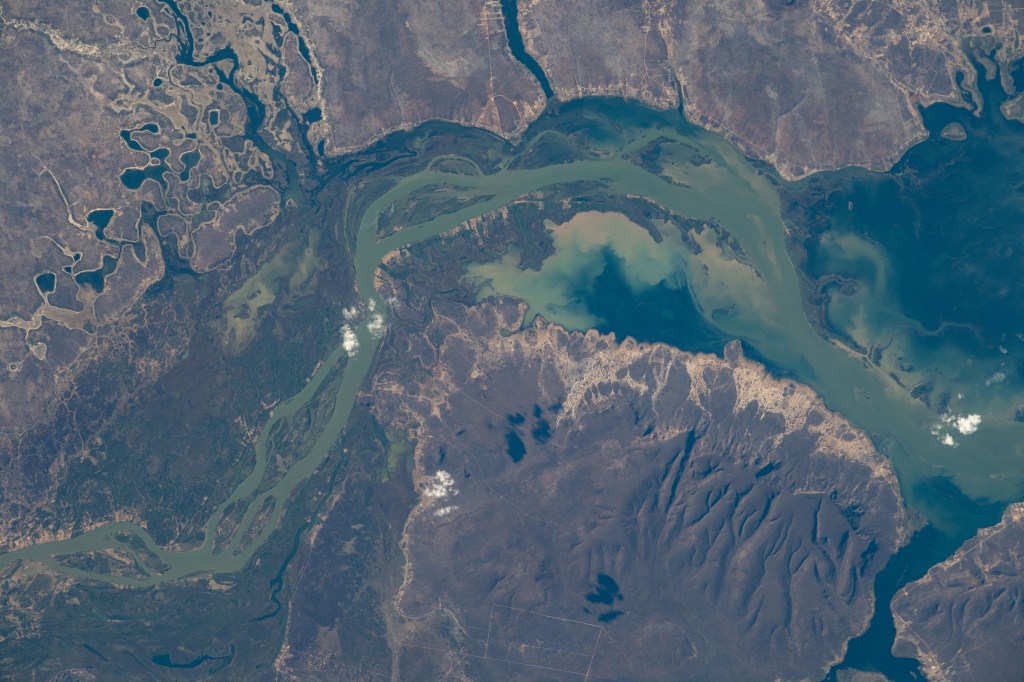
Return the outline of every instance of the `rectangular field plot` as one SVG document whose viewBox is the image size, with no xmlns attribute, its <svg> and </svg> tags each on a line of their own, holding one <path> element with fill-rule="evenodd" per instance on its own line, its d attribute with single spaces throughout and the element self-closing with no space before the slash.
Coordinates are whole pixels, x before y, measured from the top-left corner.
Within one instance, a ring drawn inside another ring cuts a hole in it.
<svg viewBox="0 0 1024 682">
<path fill-rule="evenodd" d="M 580 675 L 587 673 L 599 642 L 602 630 L 599 626 L 573 620 L 544 615 L 507 606 L 493 605 L 491 609 L 485 657 L 491 659 Z"/>
</svg>

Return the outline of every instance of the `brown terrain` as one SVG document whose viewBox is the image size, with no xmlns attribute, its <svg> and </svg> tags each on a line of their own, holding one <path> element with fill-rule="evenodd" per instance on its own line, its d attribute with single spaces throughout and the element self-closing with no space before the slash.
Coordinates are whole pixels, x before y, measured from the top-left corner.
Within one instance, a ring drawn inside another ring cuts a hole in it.
<svg viewBox="0 0 1024 682">
<path fill-rule="evenodd" d="M 277 72 L 287 30 L 283 19 L 264 7 L 258 21 L 247 21 L 237 13 L 258 11 L 242 5 L 204 8 L 201 20 L 192 21 L 195 41 L 190 64 L 184 63 L 186 26 L 166 5 L 107 0 L 66 5 L 6 0 L 0 4 L 0 51 L 4 56 L 0 88 L 13 95 L 0 98 L 0 358 L 0 452 L 5 454 L 0 465 L 0 546 L 10 547 L 48 537 L 24 511 L 49 506 L 71 460 L 84 459 L 87 438 L 97 425 L 80 421 L 88 410 L 80 378 L 120 352 L 134 358 L 110 384 L 122 386 L 115 402 L 157 379 L 180 359 L 178 350 L 146 358 L 161 342 L 146 343 L 138 353 L 131 338 L 151 323 L 137 305 L 148 288 L 164 278 L 170 266 L 204 272 L 223 265 L 234 253 L 236 232 L 250 236 L 276 218 L 281 208 L 278 173 L 269 157 L 245 133 L 251 116 L 242 97 L 222 82 L 233 67 L 228 57 L 199 65 L 217 50 L 230 45 L 239 57 L 233 80 L 266 104 L 264 130 L 283 155 L 299 151 L 294 125 L 283 114 L 289 102 L 275 95 L 274 85 L 295 80 L 286 73 L 270 82 L 268 74 Z M 42 442 L 53 436 L 62 443 L 56 447 Z"/>
<path fill-rule="evenodd" d="M 293 0 L 294 12 L 308 38 L 324 76 L 317 89 L 325 102 L 325 117 L 330 126 L 329 153 L 338 154 L 358 148 L 390 131 L 412 127 L 427 120 L 439 119 L 482 127 L 503 135 L 519 133 L 542 111 L 546 102 L 538 84 L 521 64 L 514 60 L 508 48 L 498 0 L 397 0 L 387 3 L 343 3 L 330 0 Z"/>
<path fill-rule="evenodd" d="M 906 519 L 895 474 L 865 435 L 828 410 L 807 387 L 770 378 L 763 367 L 744 358 L 737 342 L 727 347 L 725 357 L 691 354 L 596 333 L 571 333 L 541 321 L 518 333 L 526 305 L 506 298 L 468 307 L 438 299 L 430 323 L 418 333 L 404 328 L 389 341 L 398 355 L 377 374 L 371 392 L 375 414 L 385 428 L 408 432 L 415 440 L 415 480 L 421 499 L 405 526 L 406 577 L 397 599 L 400 612 L 413 621 L 395 643 L 400 650 L 399 672 L 410 677 L 449 669 L 461 679 L 561 679 L 589 673 L 604 679 L 817 679 L 842 658 L 847 641 L 864 630 L 873 611 L 872 578 L 907 539 Z"/>
<path fill-rule="evenodd" d="M 269 159 L 243 137 L 247 114 L 242 99 L 218 83 L 216 69 L 228 69 L 225 61 L 198 68 L 177 64 L 176 22 L 170 12 L 154 2 L 145 20 L 136 14 L 137 3 L 111 2 L 62 6 L 45 3 L 4 2 L 0 7 L 0 49 L 6 56 L 0 87 L 19 96 L 4 98 L 0 108 L 4 145 L 0 146 L 0 173 L 4 173 L 0 217 L 0 380 L 6 388 L 0 402 L 0 432 L 15 440 L 27 424 L 33 423 L 52 396 L 66 391 L 98 342 L 113 335 L 144 291 L 165 274 L 157 230 L 182 258 L 194 260 L 197 270 L 209 269 L 233 253 L 232 233 L 242 222 L 247 233 L 264 226 L 277 212 L 279 200 Z M 248 35 L 238 79 L 256 78 L 260 39 L 273 40 L 269 35 Z M 134 189 L 121 182 L 122 171 L 163 167 L 162 180 L 147 179 Z M 111 212 L 102 236 L 88 216 L 97 209 Z M 33 278 L 46 272 L 56 280 L 52 292 L 41 291 Z M 272 92 L 267 93 L 269 116 L 273 114 Z M 223 239 L 212 238 L 214 231 L 226 231 Z M 102 270 L 98 280 L 85 275 Z"/>
<path fill-rule="evenodd" d="M 0 0 L 0 344 L 0 551 L 55 538 L 117 518 L 144 522 L 161 544 L 198 542 L 202 518 L 245 472 L 257 426 L 277 400 L 298 390 L 341 313 L 317 314 L 316 334 L 294 338 L 320 301 L 352 293 L 345 253 L 328 253 L 334 275 L 305 268 L 304 254 L 327 250 L 284 218 L 325 158 L 358 149 L 389 132 L 440 119 L 515 137 L 545 109 L 543 90 L 509 51 L 499 3 L 489 0 L 365 3 L 295 0 L 272 3 Z M 585 671 L 622 678 L 682 668 L 693 675 L 745 679 L 769 669 L 794 677 L 818 675 L 841 657 L 846 641 L 864 629 L 872 611 L 871 579 L 905 539 L 903 508 L 892 471 L 867 440 L 802 387 L 773 379 L 731 346 L 726 360 L 541 326 L 505 337 L 523 311 L 509 302 L 467 310 L 452 306 L 429 325 L 391 340 L 407 344 L 408 361 L 384 367 L 373 394 L 381 421 L 416 433 L 420 504 L 406 527 L 404 548 L 411 566 L 402 590 L 399 665 L 412 678 L 436 669 L 503 674 L 545 668 L 556 678 Z M 993 3 L 680 2 L 528 1 L 519 4 L 523 38 L 562 101 L 593 94 L 631 97 L 662 108 L 675 107 L 792 177 L 849 164 L 882 169 L 923 134 L 916 106 L 960 99 L 956 73 L 973 89 L 971 57 L 993 53 L 1011 95 L 1008 116 L 1024 109 L 1006 67 L 1020 56 L 1020 10 Z M 347 506 L 325 538 L 363 543 L 392 561 L 374 526 L 351 533 Z M 171 285 L 174 271 L 196 287 L 182 305 L 143 306 L 145 292 Z M 236 286 L 275 258 L 295 269 L 240 296 Z M 759 670 L 742 669 L 730 654 L 733 639 L 747 645 Z M 274 310 L 273 336 L 255 334 L 261 305 Z M 245 253 L 244 244 L 278 228 L 288 236 Z M 404 515 L 386 508 L 364 513 L 382 526 Z M 227 298 L 225 323 L 237 344 L 222 344 L 218 313 Z M 377 613 L 354 579 L 352 604 Z M 36 613 L 68 621 L 41 598 Z M 499 408 L 491 413 L 472 400 L 487 394 Z M 347 490 L 373 491 L 369 474 Z M 468 430 L 456 436 L 445 424 L 463 422 Z"/>
<path fill-rule="evenodd" d="M 5 55 L 0 87 L 19 94 L 0 103 L 0 271 L 0 431 L 0 448 L 15 448 L 27 425 L 37 422 L 53 399 L 69 392 L 82 368 L 131 322 L 131 309 L 146 289 L 165 275 L 157 231 L 172 254 L 199 273 L 218 267 L 233 255 L 236 236 L 253 234 L 280 213 L 280 170 L 245 132 L 250 119 L 244 101 L 222 82 L 233 65 L 225 57 L 202 67 L 179 63 L 186 26 L 165 4 L 99 0 L 66 7 L 23 0 L 5 0 L 0 3 L 0 53 Z M 228 48 L 239 56 L 234 80 L 266 109 L 259 132 L 281 155 L 297 158 L 317 147 L 326 153 L 357 148 L 387 132 L 435 118 L 477 125 L 508 135 L 523 129 L 545 106 L 539 86 L 508 52 L 498 3 L 469 1 L 458 7 L 417 3 L 343 12 L 337 3 L 302 3 L 284 6 L 184 2 L 178 3 L 194 41 L 192 61 L 201 62 Z M 123 170 L 148 168 L 159 171 L 133 190 L 120 181 Z M 101 238 L 88 215 L 98 209 L 112 212 Z M 52 293 L 38 288 L 38 275 L 55 279 Z M 81 276 L 89 271 L 104 272 L 100 282 Z"/>
<path fill-rule="evenodd" d="M 397 1 L 375 7 L 311 0 L 256 5 L 181 2 L 179 18 L 168 5 L 105 0 L 62 6 L 25 0 L 0 2 L 0 49 L 6 57 L 0 87 L 19 96 L 5 98 L 0 113 L 2 196 L 0 203 L 0 378 L 0 446 L 14 448 L 26 425 L 37 422 L 54 397 L 67 393 L 83 365 L 127 318 L 143 291 L 165 273 L 157 251 L 172 252 L 197 272 L 216 268 L 233 254 L 235 238 L 244 238 L 278 214 L 280 170 L 245 132 L 249 116 L 242 98 L 221 82 L 233 65 L 215 57 L 230 48 L 239 58 L 233 81 L 266 109 L 258 132 L 282 155 L 293 158 L 353 150 L 388 132 L 438 118 L 514 135 L 537 116 L 546 104 L 537 81 L 512 57 L 504 34 L 500 5 L 493 0 L 460 0 L 456 5 Z M 857 3 L 847 7 L 831 2 L 557 2 L 530 0 L 519 9 L 523 38 L 563 100 L 594 94 L 634 97 L 659 107 L 677 106 L 680 92 L 688 116 L 735 139 L 749 154 L 773 162 L 786 177 L 849 164 L 883 168 L 923 134 L 915 106 L 958 99 L 955 72 L 974 78 L 967 50 L 994 50 L 1004 66 L 1019 55 L 1019 11 L 991 3 Z M 119 180 L 125 169 L 148 169 L 155 174 L 133 190 Z M 103 208 L 112 213 L 102 239 L 88 215 Z M 181 63 L 186 24 L 193 41 L 191 59 L 202 67 Z M 34 278 L 54 276 L 54 291 L 41 290 Z M 1005 67 L 1003 85 L 1014 87 Z"/>
<path fill-rule="evenodd" d="M 925 577 L 904 587 L 894 597 L 891 604 L 897 631 L 893 654 L 918 659 L 927 678 L 933 682 L 952 682 L 964 680 L 1024 680 L 1024 661 L 1019 654 L 1024 643 L 1024 616 L 1020 607 L 1024 596 L 1024 560 L 1020 549 L 1024 542 L 1024 503 L 1009 506 L 998 524 L 981 530 L 948 559 L 929 570 Z"/>
<path fill-rule="evenodd" d="M 837 2 L 833 0 L 724 0 L 703 3 L 678 0 L 524 0 L 520 20 L 526 46 L 543 67 L 560 99 L 594 95 L 616 95 L 636 98 L 662 108 L 682 104 L 688 118 L 731 138 L 750 156 L 771 162 L 785 178 L 797 178 L 819 170 L 855 165 L 884 170 L 925 134 L 915 107 L 936 102 L 960 102 L 956 73 L 962 71 L 968 88 L 976 76 L 970 61 L 973 46 L 986 52 L 1000 45 L 996 58 L 1005 65 L 1020 57 L 1022 9 L 995 3 L 953 2 Z M 1004 69 L 1004 85 L 1012 91 L 1012 82 Z"/>
</svg>

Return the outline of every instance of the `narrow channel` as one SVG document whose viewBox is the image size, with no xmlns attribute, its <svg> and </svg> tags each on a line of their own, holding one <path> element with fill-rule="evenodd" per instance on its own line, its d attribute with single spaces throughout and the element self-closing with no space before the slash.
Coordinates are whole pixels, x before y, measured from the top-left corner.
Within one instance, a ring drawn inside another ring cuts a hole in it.
<svg viewBox="0 0 1024 682">
<path fill-rule="evenodd" d="M 541 66 L 527 51 L 524 44 L 518 19 L 518 7 L 517 0 L 501 0 L 501 8 L 504 20 L 504 25 L 509 47 L 513 57 L 529 70 L 539 83 L 547 99 L 553 99 L 555 94 Z"/>
</svg>

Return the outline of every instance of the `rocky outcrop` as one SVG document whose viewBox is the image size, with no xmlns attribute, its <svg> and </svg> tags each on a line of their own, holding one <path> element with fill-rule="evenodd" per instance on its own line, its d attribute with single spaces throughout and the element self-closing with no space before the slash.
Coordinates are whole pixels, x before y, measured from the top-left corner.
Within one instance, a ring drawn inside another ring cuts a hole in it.
<svg viewBox="0 0 1024 682">
<path fill-rule="evenodd" d="M 509 299 L 466 308 L 454 303 L 435 302 L 432 322 L 421 332 L 395 331 L 390 341 L 399 359 L 385 364 L 372 385 L 376 417 L 386 426 L 415 436 L 419 504 L 405 526 L 407 574 L 397 605 L 413 619 L 441 609 L 451 614 L 462 629 L 460 667 L 466 676 L 509 675 L 532 665 L 615 679 L 816 679 L 841 658 L 847 641 L 865 629 L 873 610 L 872 579 L 907 536 L 905 514 L 894 472 L 865 435 L 828 410 L 808 387 L 770 377 L 762 366 L 744 358 L 737 342 L 728 346 L 724 359 L 590 333 L 571 333 L 542 321 L 517 333 L 526 305 Z"/>
<path fill-rule="evenodd" d="M 897 632 L 893 653 L 898 656 L 918 658 L 928 679 L 937 682 L 980 680 L 1024 680 L 1024 662 L 1018 654 L 1024 644 L 1024 617 L 1021 610 L 1021 601 L 1024 594 L 1024 557 L 1019 550 L 1024 543 L 1024 504 L 1010 505 L 999 524 L 981 530 L 951 557 L 929 570 L 925 577 L 902 588 L 894 597 L 891 605 Z"/>
</svg>

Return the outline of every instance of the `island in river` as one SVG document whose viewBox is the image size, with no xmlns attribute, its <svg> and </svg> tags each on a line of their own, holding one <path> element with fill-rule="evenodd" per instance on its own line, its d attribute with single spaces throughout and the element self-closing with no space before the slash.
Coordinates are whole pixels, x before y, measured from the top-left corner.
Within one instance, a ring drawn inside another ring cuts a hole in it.
<svg viewBox="0 0 1024 682">
<path fill-rule="evenodd" d="M 329 119 L 348 120 L 336 101 L 318 114 L 322 65 L 301 50 L 302 16 L 271 5 L 262 24 L 212 14 L 205 25 L 227 42 L 236 26 L 263 26 L 261 59 L 215 48 L 186 9 L 162 2 L 158 15 L 138 16 L 176 64 L 173 82 L 146 73 L 146 99 L 195 102 L 184 117 L 124 123 L 118 169 L 147 169 L 114 180 L 134 208 L 97 198 L 83 217 L 53 162 L 41 173 L 73 238 L 37 239 L 62 260 L 24 280 L 41 307 L 26 304 L 4 329 L 37 360 L 5 370 L 24 379 L 44 362 L 75 371 L 56 375 L 69 396 L 29 430 L 7 429 L 3 508 L 3 669 L 12 675 L 293 678 L 387 676 L 436 662 L 410 653 L 422 639 L 450 635 L 442 654 L 474 653 L 480 633 L 459 641 L 445 615 L 391 609 L 404 580 L 403 549 L 422 566 L 443 559 L 401 539 L 412 509 L 426 509 L 421 477 L 438 473 L 408 430 L 389 423 L 375 391 L 397 341 L 431 328 L 435 300 L 485 312 L 488 298 L 517 297 L 526 307 L 466 343 L 522 343 L 537 313 L 571 331 L 595 328 L 605 336 L 576 336 L 542 325 L 549 335 L 569 339 L 637 340 L 643 353 L 668 353 L 677 365 L 701 357 L 728 376 L 739 356 L 710 358 L 735 340 L 781 381 L 760 374 L 765 390 L 816 391 L 862 446 L 865 433 L 890 460 L 908 504 L 932 523 L 892 560 L 915 553 L 923 536 L 943 559 L 984 521 L 961 512 L 974 499 L 1003 505 L 1021 496 L 1018 347 L 1011 315 L 991 314 L 1012 295 L 1015 249 L 1018 126 L 1000 117 L 994 81 L 978 80 L 988 104 L 981 119 L 939 107 L 925 111 L 964 126 L 966 141 L 934 137 L 913 150 L 891 175 L 823 174 L 795 186 L 679 116 L 608 98 L 553 106 L 513 144 L 480 129 L 430 123 L 335 160 L 322 157 Z M 811 568 L 841 567 L 794 601 L 837 626 L 814 653 L 791 663 L 814 676 L 840 660 L 847 639 L 884 634 L 887 596 L 875 599 L 865 587 L 906 535 L 858 525 L 872 517 L 849 494 L 878 499 L 852 475 L 851 490 L 813 490 L 829 523 L 808 530 L 803 513 L 785 517 L 800 539 L 829 538 Z M 636 565 L 584 573 L 577 569 L 550 582 L 574 588 L 588 626 L 623 629 L 636 616 L 658 631 L 670 630 L 653 594 L 640 592 Z M 538 457 L 536 439 L 591 450 L 628 414 L 594 412 L 582 426 L 559 430 L 551 405 L 523 402 L 497 418 L 523 423 L 494 432 L 500 455 L 523 470 L 555 461 Z M 807 496 L 785 466 L 758 474 L 740 454 L 704 440 L 692 451 L 708 471 L 684 468 L 698 497 L 720 475 L 766 496 Z M 942 214 L 925 210 L 962 168 L 971 168 L 971 202 L 989 198 L 988 239 L 928 230 Z M 569 661 L 596 650 L 588 641 L 554 647 L 515 634 L 526 626 L 501 613 L 494 643 L 531 664 L 540 647 L 559 648 Z M 929 255 L 929 271 L 956 273 L 940 297 L 915 298 L 909 282 L 921 266 L 905 254 Z M 736 387 L 724 378 L 701 399 L 722 400 L 719 445 L 747 424 L 724 409 Z M 772 642 L 755 618 L 743 640 L 781 668 L 789 650 Z M 293 65 L 282 86 L 290 105 L 268 106 L 266 83 L 249 71 L 280 73 L 278 59 Z M 863 562 L 858 591 L 839 579 L 853 574 L 855 536 L 884 549 Z M 407 62 L 438 38 L 395 26 Z M 734 554 L 755 544 L 728 544 L 728 559 L 754 595 L 768 591 Z M 4 25 L 26 42 L 55 34 L 5 12 Z M 568 381 L 521 372 L 519 360 L 500 370 L 539 390 Z M 886 655 L 891 639 L 857 667 L 904 670 Z M 411 586 L 406 607 L 442 591 L 435 581 Z M 708 518 L 712 533 L 738 520 L 727 504 Z M 496 13 L 480 24 L 476 50 L 493 38 Z M 634 481 L 612 495 L 618 515 L 627 510 Z M 507 110 L 497 118 L 503 133 L 527 119 Z M 454 596 L 452 612 L 478 615 L 479 606 Z M 718 579 L 680 561 L 710 592 Z M 708 657 L 706 672 L 747 674 Z M 819 441 L 788 449 L 812 460 Z M 746 519 L 735 534 L 765 540 Z M 89 344 L 102 344 L 88 362 L 75 360 Z M 700 651 L 714 650 L 682 621 Z M 406 126 L 401 106 L 385 125 Z M 537 94 L 527 78 L 514 91 Z M 630 545 L 603 526 L 597 534 Z M 645 437 L 626 428 L 624 444 Z M 839 596 L 821 607 L 822 589 Z M 485 96 L 457 114 L 468 118 Z M 551 69 L 553 89 L 567 83 Z M 757 427 L 782 428 L 773 416 Z M 483 429 L 479 414 L 463 426 Z M 636 389 L 619 377 L 614 390 Z M 87 43 L 59 43 L 88 53 Z"/>
<path fill-rule="evenodd" d="M 495 294 L 515 295 L 527 302 L 526 326 L 540 310 L 551 322 L 719 353 L 729 339 L 740 338 L 755 358 L 805 383 L 883 446 L 899 475 L 907 502 L 952 537 L 962 526 L 952 523 L 930 481 L 945 471 L 969 494 L 1007 499 L 1016 494 L 1022 475 L 1012 461 L 970 437 L 951 450 L 931 432 L 945 415 L 904 388 L 864 355 L 808 322 L 800 272 L 791 264 L 777 181 L 721 139 L 691 127 L 677 116 L 604 99 L 563 106 L 537 123 L 521 144 L 513 146 L 494 137 L 437 124 L 394 136 L 350 159 L 322 181 L 317 204 L 282 214 L 290 229 L 266 233 L 280 244 L 256 271 L 225 270 L 226 290 L 190 289 L 194 274 L 173 271 L 148 305 L 157 309 L 197 295 L 222 297 L 194 322 L 193 357 L 250 358 L 224 367 L 268 366 L 263 358 L 278 356 L 282 343 L 295 343 L 293 393 L 265 401 L 239 426 L 249 462 L 224 498 L 206 508 L 174 503 L 173 495 L 149 507 L 160 523 L 124 519 L 3 555 L 8 589 L 26 631 L 83 630 L 82 603 L 153 613 L 158 605 L 134 590 L 103 588 L 102 583 L 157 588 L 156 596 L 186 583 L 215 602 L 219 593 L 249 600 L 258 620 L 241 635 L 203 645 L 200 631 L 181 639 L 172 662 L 210 655 L 199 666 L 207 671 L 224 666 L 223 650 L 235 646 L 231 669 L 258 660 L 262 629 L 272 628 L 292 561 L 305 567 L 289 595 L 288 646 L 277 665 L 302 677 L 304 652 L 353 665 L 346 653 L 304 635 L 303 618 L 323 619 L 325 605 L 334 603 L 337 632 L 359 629 L 379 671 L 398 642 L 386 604 L 402 582 L 395 540 L 371 540 L 366 529 L 348 539 L 377 549 L 301 564 L 320 534 L 346 537 L 344 519 L 371 514 L 364 528 L 401 529 L 413 495 L 410 476 L 421 470 L 401 429 L 385 430 L 374 416 L 375 393 L 359 393 L 376 370 L 375 350 L 397 326 L 429 323 L 428 302 L 437 296 L 456 297 L 466 305 Z M 128 452 L 152 453 L 153 461 L 172 462 L 161 454 L 164 430 L 101 431 L 90 451 L 99 463 Z M 127 420 L 172 397 L 180 405 L 195 405 L 195 372 L 158 376 L 152 390 L 124 408 Z M 349 565 L 380 598 L 344 608 L 321 595 L 337 565 Z M 112 503 L 93 482 L 121 480 L 128 491 L 137 479 L 130 468 L 81 476 L 71 498 L 97 511 Z M 822 672 L 841 658 L 842 642 L 863 630 L 871 610 L 864 590 L 856 614 L 807 669 Z M 394 505 L 362 510 L 343 491 L 363 490 L 375 500 L 367 475 L 385 490 L 398 485 Z M 245 575 L 254 560 L 269 571 L 270 591 L 243 587 L 228 575 Z M 181 410 L 170 424 L 199 433 L 207 414 Z M 406 292 L 398 298 L 377 290 L 387 272 Z M 1020 427 L 1012 418 L 978 428 L 999 427 L 1012 440 Z M 51 647 L 52 666 L 67 668 L 67 651 Z M 405 254 L 423 264 L 398 276 Z M 354 269 L 339 254 L 353 247 Z M 211 389 L 226 376 L 207 373 Z M 173 387 L 190 377 L 190 391 Z M 888 540 L 891 553 L 904 540 Z M 136 644 L 110 643 L 117 651 Z"/>
</svg>

